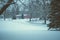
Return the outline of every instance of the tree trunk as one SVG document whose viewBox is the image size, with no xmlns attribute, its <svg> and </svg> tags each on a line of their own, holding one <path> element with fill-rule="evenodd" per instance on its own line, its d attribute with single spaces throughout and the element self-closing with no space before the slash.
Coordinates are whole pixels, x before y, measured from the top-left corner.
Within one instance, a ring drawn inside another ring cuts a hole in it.
<svg viewBox="0 0 60 40">
<path fill-rule="evenodd" d="M 33 21 L 31 20 L 32 18 L 32 12 L 30 15 L 30 20 L 28 21 Z"/>
<path fill-rule="evenodd" d="M 46 24 L 46 17 L 44 17 L 44 24 Z"/>
<path fill-rule="evenodd" d="M 0 15 L 4 12 L 13 1 L 14 0 L 10 0 L 1 8 L 0 13 Z"/>
</svg>

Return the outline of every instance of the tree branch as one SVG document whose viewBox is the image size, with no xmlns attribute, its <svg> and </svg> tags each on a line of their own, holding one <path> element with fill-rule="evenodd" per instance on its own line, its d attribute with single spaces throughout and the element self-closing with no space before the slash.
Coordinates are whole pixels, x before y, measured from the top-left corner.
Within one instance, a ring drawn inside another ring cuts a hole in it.
<svg viewBox="0 0 60 40">
<path fill-rule="evenodd" d="M 0 15 L 8 8 L 13 1 L 14 0 L 9 0 L 1 9 L 0 11 Z"/>
<path fill-rule="evenodd" d="M 29 7 L 25 5 L 27 4 L 25 4 L 20 0 L 19 0 L 21 4 L 25 6 L 25 7 Z"/>
</svg>

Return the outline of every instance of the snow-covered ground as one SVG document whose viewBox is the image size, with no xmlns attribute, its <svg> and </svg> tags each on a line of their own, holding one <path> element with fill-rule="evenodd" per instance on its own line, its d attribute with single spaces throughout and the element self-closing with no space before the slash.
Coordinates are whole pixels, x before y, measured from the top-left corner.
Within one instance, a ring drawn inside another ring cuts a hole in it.
<svg viewBox="0 0 60 40">
<path fill-rule="evenodd" d="M 27 19 L 23 19 L 11 20 L 13 19 L 8 20 L 8 19 L 4 21 L 3 19 L 1 20 L 0 18 L 0 40 L 60 40 L 60 31 L 48 31 L 48 28 L 46 24 L 44 24 L 43 20 L 37 21 L 33 21 L 29 22 Z M 47 22 L 48 24 L 48 21 Z"/>
<path fill-rule="evenodd" d="M 3 29 L 3 28 L 7 30 L 48 30 L 48 28 L 46 24 L 42 24 L 45 23 L 41 20 L 42 21 L 31 21 L 30 23 L 28 19 L 21 19 L 13 20 L 9 19 L 11 20 L 6 19 L 8 20 L 3 21 L 5 20 L 0 20 L 0 28 Z"/>
</svg>

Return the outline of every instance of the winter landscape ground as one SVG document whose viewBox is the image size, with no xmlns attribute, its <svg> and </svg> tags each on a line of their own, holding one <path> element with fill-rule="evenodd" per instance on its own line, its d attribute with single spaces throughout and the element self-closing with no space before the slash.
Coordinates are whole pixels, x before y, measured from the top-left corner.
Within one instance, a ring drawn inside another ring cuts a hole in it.
<svg viewBox="0 0 60 40">
<path fill-rule="evenodd" d="M 45 23 L 44 25 L 44 21 L 43 20 L 37 21 L 31 21 L 31 22 L 27 20 L 29 19 L 21 19 L 11 20 L 13 19 L 10 20 L 6 19 L 5 21 L 2 19 L 0 19 L 0 40 L 60 40 L 60 31 L 48 31 L 48 26 L 47 28 L 48 20 L 46 25 Z"/>
</svg>

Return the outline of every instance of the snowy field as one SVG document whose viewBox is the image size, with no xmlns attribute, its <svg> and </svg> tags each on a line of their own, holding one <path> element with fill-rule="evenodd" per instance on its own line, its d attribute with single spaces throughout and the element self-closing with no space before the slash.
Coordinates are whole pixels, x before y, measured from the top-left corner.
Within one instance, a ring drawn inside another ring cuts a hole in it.
<svg viewBox="0 0 60 40">
<path fill-rule="evenodd" d="M 60 40 L 60 31 L 48 31 L 48 28 L 46 24 L 45 25 L 43 20 L 37 21 L 33 21 L 29 22 L 29 21 L 25 19 L 21 19 L 13 20 L 12 19 L 8 20 L 8 19 L 4 21 L 3 19 L 0 19 L 0 40 Z M 48 20 L 47 23 L 48 25 Z"/>
<path fill-rule="evenodd" d="M 13 20 L 9 19 L 11 20 L 6 19 L 8 20 L 3 21 L 5 20 L 0 20 L 0 28 L 2 29 L 3 28 L 7 30 L 10 30 L 8 29 L 13 30 L 48 30 L 48 28 L 46 24 L 43 23 L 45 22 L 41 20 L 39 21 L 31 21 L 31 22 L 27 19 L 21 19 Z"/>
</svg>

